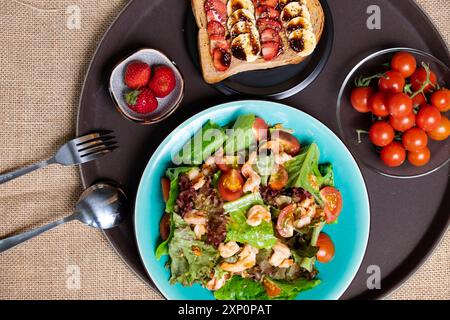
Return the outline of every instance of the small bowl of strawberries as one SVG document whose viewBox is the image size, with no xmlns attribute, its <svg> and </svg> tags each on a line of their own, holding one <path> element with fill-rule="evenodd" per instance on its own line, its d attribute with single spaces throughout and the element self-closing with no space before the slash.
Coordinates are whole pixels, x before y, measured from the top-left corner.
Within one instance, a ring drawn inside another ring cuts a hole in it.
<svg viewBox="0 0 450 320">
<path fill-rule="evenodd" d="M 172 114 L 180 104 L 184 95 L 184 82 L 182 74 L 177 67 L 168 57 L 158 50 L 152 49 L 141 49 L 124 60 L 119 63 L 114 69 L 111 74 L 109 85 L 109 90 L 118 110 L 129 120 L 143 124 L 153 124 L 162 121 Z"/>
</svg>

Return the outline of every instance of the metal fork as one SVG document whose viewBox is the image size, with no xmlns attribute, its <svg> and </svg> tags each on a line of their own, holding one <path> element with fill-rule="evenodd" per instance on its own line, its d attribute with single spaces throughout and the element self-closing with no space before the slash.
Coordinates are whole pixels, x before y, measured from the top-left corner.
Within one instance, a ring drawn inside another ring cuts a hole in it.
<svg viewBox="0 0 450 320">
<path fill-rule="evenodd" d="M 105 131 L 101 132 L 89 134 L 72 140 L 60 147 L 60 148 L 53 157 L 49 159 L 18 170 L 0 175 L 0 184 L 2 184 L 29 173 L 52 164 L 58 164 L 66 166 L 83 164 L 84 163 L 95 160 L 111 152 L 117 148 L 117 142 L 115 141 L 115 137 L 111 131 Z"/>
</svg>

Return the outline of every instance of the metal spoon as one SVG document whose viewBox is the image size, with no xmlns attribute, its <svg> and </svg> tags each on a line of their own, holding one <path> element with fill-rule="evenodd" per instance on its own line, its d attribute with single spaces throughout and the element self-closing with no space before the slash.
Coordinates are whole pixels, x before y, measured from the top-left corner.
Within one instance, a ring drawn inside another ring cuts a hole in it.
<svg viewBox="0 0 450 320">
<path fill-rule="evenodd" d="M 122 190 L 105 183 L 100 183 L 92 186 L 85 190 L 77 203 L 73 214 L 60 220 L 30 231 L 14 236 L 0 240 L 0 253 L 14 247 L 19 244 L 37 236 L 47 231 L 65 223 L 76 220 L 93 227 L 101 229 L 110 229 L 120 224 L 126 218 L 127 210 L 123 210 L 126 203 L 126 197 Z"/>
</svg>

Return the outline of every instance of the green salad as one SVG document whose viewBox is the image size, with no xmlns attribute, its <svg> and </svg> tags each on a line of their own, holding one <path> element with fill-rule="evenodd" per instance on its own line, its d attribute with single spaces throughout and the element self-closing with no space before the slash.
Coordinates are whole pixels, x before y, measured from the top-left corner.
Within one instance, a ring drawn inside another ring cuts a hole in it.
<svg viewBox="0 0 450 320">
<path fill-rule="evenodd" d="M 320 284 L 316 263 L 328 263 L 334 257 L 334 245 L 329 236 L 321 231 L 326 224 L 335 224 L 342 209 L 342 198 L 339 190 L 335 188 L 332 163 L 319 163 L 320 151 L 317 144 L 302 145 L 293 132 L 279 124 L 269 125 L 263 119 L 251 114 L 238 117 L 235 122 L 223 127 L 209 120 L 185 145 L 173 159 L 174 166 L 168 169 L 161 181 L 166 207 L 160 223 L 161 242 L 156 249 L 157 259 L 169 255 L 168 266 L 170 270 L 170 283 L 188 286 L 198 283 L 214 293 L 215 298 L 221 300 L 242 300 L 295 299 L 301 292 L 311 289 Z"/>
</svg>

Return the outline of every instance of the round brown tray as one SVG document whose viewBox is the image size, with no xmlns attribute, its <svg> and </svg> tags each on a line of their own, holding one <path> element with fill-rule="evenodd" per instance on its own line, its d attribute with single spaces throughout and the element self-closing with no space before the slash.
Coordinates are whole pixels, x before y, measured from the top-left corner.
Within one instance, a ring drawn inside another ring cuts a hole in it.
<svg viewBox="0 0 450 320">
<path fill-rule="evenodd" d="M 194 114 L 216 104 L 231 101 L 233 97 L 222 95 L 204 82 L 187 51 L 185 41 L 184 21 L 188 7 L 188 1 L 170 0 L 159 1 L 135 0 L 129 3 L 107 32 L 100 44 L 89 69 L 81 96 L 77 128 L 77 134 L 104 129 L 115 130 L 120 148 L 110 156 L 81 167 L 82 182 L 85 187 L 99 180 L 108 179 L 116 181 L 122 185 L 130 199 L 134 200 L 141 175 L 153 152 L 164 138 L 179 124 Z M 382 298 L 400 285 L 424 262 L 448 228 L 450 217 L 450 188 L 448 181 L 450 166 L 448 165 L 439 171 L 422 178 L 406 181 L 383 177 L 362 166 L 362 171 L 367 183 L 371 205 L 371 230 L 368 248 L 359 272 L 341 299 Z M 322 73 L 307 89 L 283 102 L 307 112 L 337 132 L 337 121 L 335 115 L 336 102 L 339 89 L 346 75 L 355 64 L 370 53 L 389 47 L 410 47 L 430 52 L 450 66 L 450 56 L 446 45 L 429 19 L 412 0 L 380 2 L 382 21 L 381 30 L 370 30 L 366 27 L 367 9 L 374 2 L 369 0 L 349 0 L 345 1 L 329 1 L 334 21 L 334 46 L 329 60 Z M 123 118 L 116 110 L 108 92 L 108 79 L 115 64 L 130 53 L 141 47 L 151 47 L 161 50 L 175 61 L 186 78 L 186 94 L 182 105 L 170 118 L 159 124 L 148 126 L 138 125 Z M 153 285 L 142 265 L 136 245 L 131 218 L 117 229 L 104 233 L 127 265 L 149 285 Z M 367 286 L 368 267 L 374 265 L 379 266 L 381 273 L 381 289 L 369 290 Z"/>
</svg>

